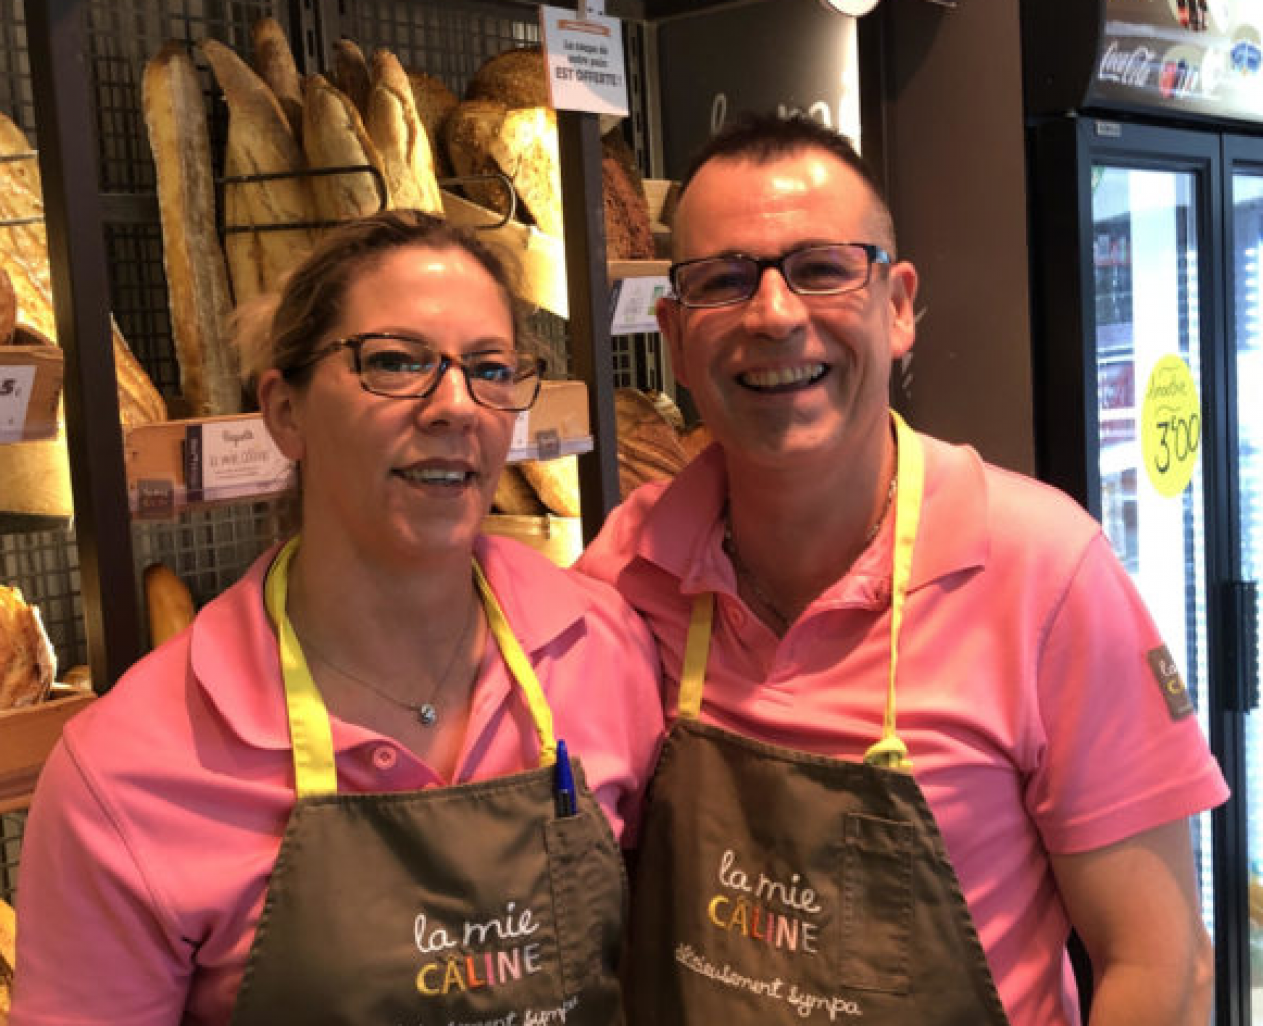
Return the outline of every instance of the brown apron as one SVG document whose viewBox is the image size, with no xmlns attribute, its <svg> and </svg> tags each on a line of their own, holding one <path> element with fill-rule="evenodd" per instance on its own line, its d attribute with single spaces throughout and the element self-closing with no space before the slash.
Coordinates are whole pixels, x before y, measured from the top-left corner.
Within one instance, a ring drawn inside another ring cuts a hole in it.
<svg viewBox="0 0 1263 1026">
<path fill-rule="evenodd" d="M 267 607 L 277 625 L 293 745 L 298 800 L 287 825 L 231 1021 L 238 1026 L 301 1024 L 408 1026 L 589 1024 L 603 1026 L 624 1022 L 616 966 L 620 953 L 626 889 L 622 859 L 604 814 L 584 783 L 581 767 L 564 756 L 564 742 L 554 742 L 551 714 L 541 688 L 477 565 L 474 569 L 492 631 L 530 707 L 541 743 L 540 768 L 511 776 L 455 786 L 402 793 L 338 794 L 329 720 L 284 610 L 288 567 L 294 543 L 280 553 L 266 584 Z"/>
<path fill-rule="evenodd" d="M 681 680 L 678 716 L 661 753 L 647 804 L 632 904 L 632 944 L 628 990 L 629 1019 L 638 1026 L 766 1026 L 778 1023 L 856 1022 L 871 1026 L 1003 1026 L 1008 1023 L 947 852 L 894 725 L 896 654 L 920 510 L 924 471 L 920 441 L 896 415 L 898 462 L 890 667 L 883 736 L 860 764 L 799 752 L 746 738 L 699 721 L 714 599 L 708 592 L 695 601 Z"/>
</svg>

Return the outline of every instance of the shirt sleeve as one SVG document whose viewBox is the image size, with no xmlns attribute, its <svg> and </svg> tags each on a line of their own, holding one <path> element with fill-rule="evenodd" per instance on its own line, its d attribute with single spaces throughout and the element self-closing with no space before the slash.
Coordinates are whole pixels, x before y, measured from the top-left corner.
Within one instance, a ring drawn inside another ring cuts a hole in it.
<svg viewBox="0 0 1263 1026">
<path fill-rule="evenodd" d="M 173 1026 L 182 1020 L 195 945 L 172 935 L 125 840 L 63 738 L 44 767 L 24 832 L 17 901 L 18 929 L 17 958 L 10 1026 L 59 1026 L 127 1023 L 131 1026 Z"/>
<path fill-rule="evenodd" d="M 1043 729 L 1043 752 L 1027 785 L 1027 804 L 1051 852 L 1076 853 L 1112 844 L 1143 831 L 1208 809 L 1226 800 L 1228 790 L 1194 713 L 1181 714 L 1167 699 L 1167 688 L 1152 667 L 1149 655 L 1162 647 L 1162 640 L 1138 592 L 1100 532 L 1091 541 L 1049 623 L 1038 666 L 1038 707 Z"/>
</svg>

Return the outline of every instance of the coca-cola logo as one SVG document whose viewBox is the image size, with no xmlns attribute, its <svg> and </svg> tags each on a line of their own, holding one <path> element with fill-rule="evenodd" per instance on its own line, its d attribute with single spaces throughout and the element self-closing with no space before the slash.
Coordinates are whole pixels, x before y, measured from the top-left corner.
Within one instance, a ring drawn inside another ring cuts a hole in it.
<svg viewBox="0 0 1263 1026">
<path fill-rule="evenodd" d="M 1103 82 L 1108 82 L 1139 89 L 1148 88 L 1155 77 L 1158 63 L 1158 53 L 1146 45 L 1139 45 L 1127 50 L 1116 40 L 1111 42 L 1102 57 L 1098 71 L 1098 79 Z"/>
</svg>

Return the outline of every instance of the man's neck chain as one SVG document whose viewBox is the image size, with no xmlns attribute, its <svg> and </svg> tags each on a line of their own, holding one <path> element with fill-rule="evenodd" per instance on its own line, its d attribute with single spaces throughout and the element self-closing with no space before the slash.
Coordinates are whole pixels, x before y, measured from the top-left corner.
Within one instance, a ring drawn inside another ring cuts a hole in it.
<svg viewBox="0 0 1263 1026">
<path fill-rule="evenodd" d="M 725 505 L 723 549 L 730 559 L 739 582 L 745 585 L 748 592 L 771 618 L 773 622 L 769 624 L 777 634 L 783 636 L 797 615 L 787 615 L 762 586 L 757 578 L 742 559 L 733 534 L 730 509 Z M 878 518 L 868 531 L 861 547 L 861 551 L 869 546 L 880 531 L 892 507 L 897 485 L 897 476 L 892 475 L 883 506 Z"/>
</svg>

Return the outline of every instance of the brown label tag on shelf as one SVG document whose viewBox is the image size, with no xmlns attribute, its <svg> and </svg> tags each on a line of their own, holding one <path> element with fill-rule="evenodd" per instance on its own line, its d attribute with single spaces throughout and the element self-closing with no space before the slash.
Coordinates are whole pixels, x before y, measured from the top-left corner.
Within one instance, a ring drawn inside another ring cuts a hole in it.
<svg viewBox="0 0 1263 1026">
<path fill-rule="evenodd" d="M 142 519 L 165 519 L 175 517 L 175 483 L 169 479 L 141 479 L 136 483 L 136 515 Z"/>
<path fill-rule="evenodd" d="M 552 428 L 537 432 L 534 439 L 538 452 L 538 459 L 545 460 L 557 458 L 561 453 L 561 441 L 558 432 Z"/>
<path fill-rule="evenodd" d="M 1166 702 L 1169 714 L 1173 720 L 1182 719 L 1195 711 L 1192 700 L 1179 672 L 1178 668 L 1167 647 L 1163 645 L 1148 652 L 1147 657 L 1152 672 Z"/>
</svg>

